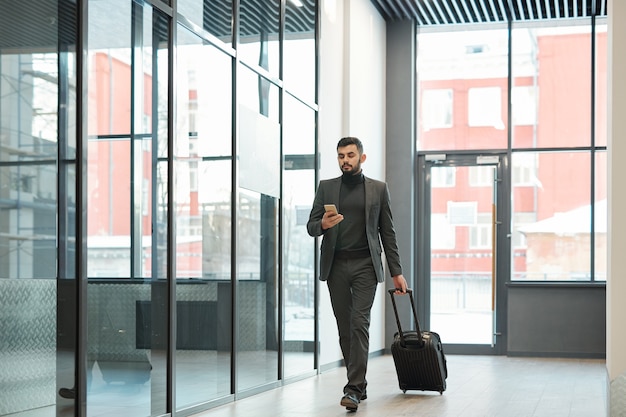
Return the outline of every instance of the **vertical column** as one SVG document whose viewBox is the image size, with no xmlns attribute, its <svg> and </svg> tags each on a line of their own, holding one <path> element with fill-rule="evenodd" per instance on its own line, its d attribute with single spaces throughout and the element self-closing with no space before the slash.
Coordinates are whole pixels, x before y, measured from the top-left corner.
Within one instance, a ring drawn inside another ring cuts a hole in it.
<svg viewBox="0 0 626 417">
<path fill-rule="evenodd" d="M 404 274 L 410 287 L 414 287 L 414 251 L 413 240 L 415 209 L 414 199 L 415 191 L 415 131 L 414 127 L 415 103 L 415 62 L 416 36 L 415 23 L 408 20 L 387 23 L 386 112 L 386 179 L 389 184 L 395 225 Z M 390 344 L 397 327 L 390 303 L 386 306 L 385 323 L 385 342 Z M 403 323 L 410 323 L 410 312 L 404 311 L 405 317 L 401 317 Z M 392 287 L 393 283 L 388 281 L 386 288 Z"/>
<path fill-rule="evenodd" d="M 610 416 L 626 415 L 626 334 L 623 330 L 623 319 L 626 315 L 626 304 L 622 301 L 626 291 L 626 258 L 620 255 L 626 245 L 626 236 L 623 232 L 626 228 L 626 195 L 623 191 L 623 185 L 619 179 L 626 177 L 626 166 L 621 155 L 626 155 L 626 119 L 622 116 L 626 110 L 626 81 L 623 75 L 626 71 L 626 55 L 623 50 L 626 43 L 626 26 L 621 23 L 626 16 L 626 2 L 619 0 L 608 0 L 608 162 L 608 226 L 608 253 L 607 302 L 607 349 L 608 395 L 607 407 Z"/>
</svg>

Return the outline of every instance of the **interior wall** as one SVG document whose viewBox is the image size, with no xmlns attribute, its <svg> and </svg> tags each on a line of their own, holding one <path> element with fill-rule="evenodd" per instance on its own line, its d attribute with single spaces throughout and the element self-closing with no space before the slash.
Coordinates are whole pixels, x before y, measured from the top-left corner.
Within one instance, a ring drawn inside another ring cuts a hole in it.
<svg viewBox="0 0 626 417">
<path fill-rule="evenodd" d="M 336 160 L 336 143 L 342 136 L 357 136 L 363 141 L 367 159 L 363 166 L 365 175 L 381 180 L 385 180 L 385 137 L 384 133 L 385 95 L 385 22 L 369 0 L 323 0 L 321 4 L 320 42 L 319 107 L 319 134 L 320 180 L 341 175 Z M 337 332 L 326 285 L 321 282 L 320 293 L 320 365 L 335 365 L 341 358 Z M 379 286 L 372 312 L 372 320 L 370 330 L 370 353 L 384 349 L 384 285 Z"/>
</svg>

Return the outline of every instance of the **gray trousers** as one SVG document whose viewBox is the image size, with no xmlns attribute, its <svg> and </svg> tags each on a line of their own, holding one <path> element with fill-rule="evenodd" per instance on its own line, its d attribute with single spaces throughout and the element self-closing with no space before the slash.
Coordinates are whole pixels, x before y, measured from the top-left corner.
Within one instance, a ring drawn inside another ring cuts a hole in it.
<svg viewBox="0 0 626 417">
<path fill-rule="evenodd" d="M 335 259 L 327 283 L 329 290 L 331 302 L 338 329 L 340 345 L 347 371 L 347 377 L 348 381 L 344 388 L 344 393 L 352 393 L 358 398 L 365 394 L 367 384 L 366 375 L 369 352 L 369 336 L 370 314 L 378 283 L 371 257 L 354 259 Z"/>
</svg>

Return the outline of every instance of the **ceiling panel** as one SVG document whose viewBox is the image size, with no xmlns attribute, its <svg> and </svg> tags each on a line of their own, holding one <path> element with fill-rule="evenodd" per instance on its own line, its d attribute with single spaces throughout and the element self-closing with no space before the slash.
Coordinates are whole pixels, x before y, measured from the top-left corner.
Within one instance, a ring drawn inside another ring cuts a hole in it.
<svg viewBox="0 0 626 417">
<path fill-rule="evenodd" d="M 606 0 L 371 0 L 386 21 L 405 20 L 414 20 L 418 26 L 429 26 L 462 24 L 495 23 L 544 20 L 581 18 L 595 16 L 606 16 L 607 10 Z"/>
</svg>

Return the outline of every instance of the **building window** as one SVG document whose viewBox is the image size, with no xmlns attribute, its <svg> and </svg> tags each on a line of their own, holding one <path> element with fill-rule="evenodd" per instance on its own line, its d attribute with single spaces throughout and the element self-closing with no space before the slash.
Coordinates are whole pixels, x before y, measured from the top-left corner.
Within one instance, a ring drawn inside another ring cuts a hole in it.
<svg viewBox="0 0 626 417">
<path fill-rule="evenodd" d="M 431 188 L 441 188 L 454 187 L 456 180 L 456 167 L 438 167 L 435 169 L 431 169 Z"/>
<path fill-rule="evenodd" d="M 470 166 L 469 169 L 469 183 L 471 187 L 482 187 L 489 186 L 493 185 L 494 171 L 494 166 Z"/>
<path fill-rule="evenodd" d="M 472 127 L 493 127 L 497 129 L 504 129 L 504 124 L 501 113 L 501 89 L 498 87 L 481 87 L 477 88 L 470 88 L 468 91 L 468 124 Z"/>
<path fill-rule="evenodd" d="M 423 91 L 422 100 L 422 119 L 423 129 L 426 130 L 441 128 L 448 128 L 452 127 L 453 89 L 431 89 Z"/>
<path fill-rule="evenodd" d="M 537 122 L 537 99 L 538 89 L 533 86 L 520 86 L 512 88 L 511 94 L 512 108 L 513 110 L 511 114 L 513 123 L 513 125 L 535 125 Z"/>
<path fill-rule="evenodd" d="M 492 215 L 489 213 L 483 213 L 477 215 L 475 224 L 469 228 L 469 242 L 470 249 L 490 249 L 492 246 Z"/>
</svg>

